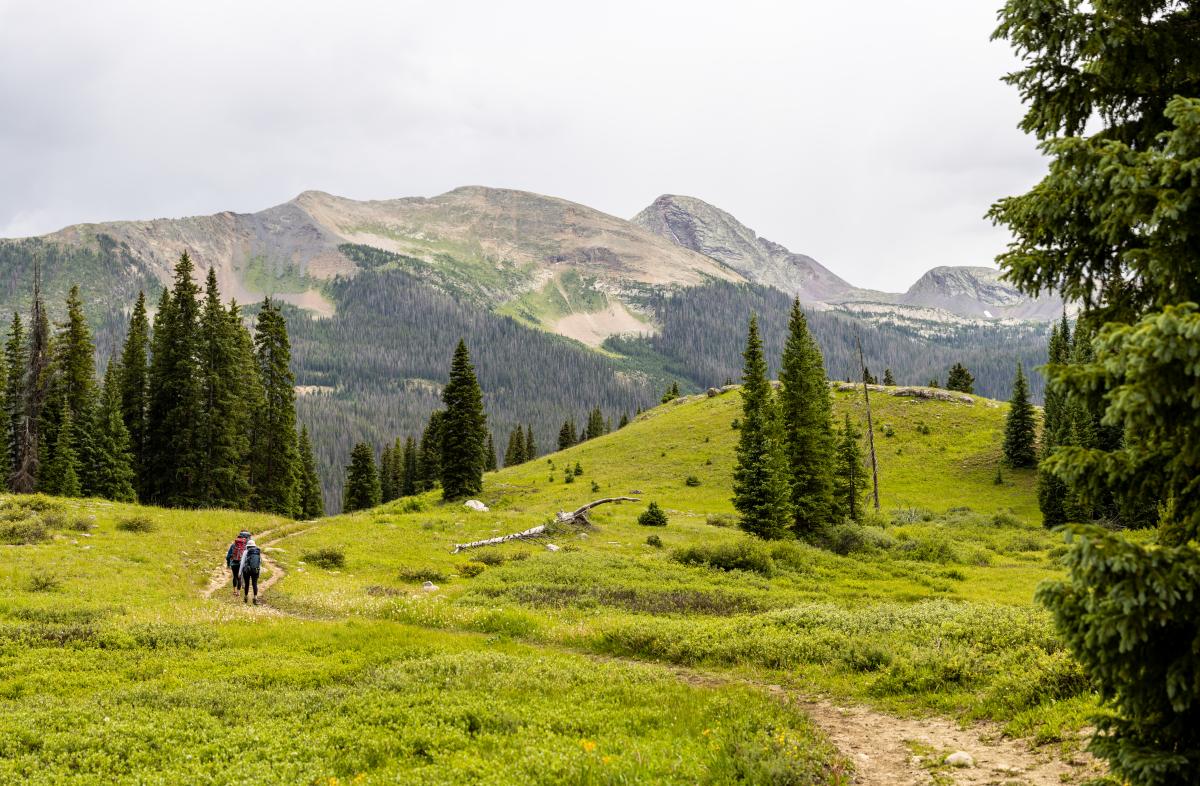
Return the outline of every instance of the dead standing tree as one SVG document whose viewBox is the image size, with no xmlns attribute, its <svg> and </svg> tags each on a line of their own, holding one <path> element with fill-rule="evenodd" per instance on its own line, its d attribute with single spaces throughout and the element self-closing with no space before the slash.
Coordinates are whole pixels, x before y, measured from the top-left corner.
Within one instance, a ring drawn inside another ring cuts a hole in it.
<svg viewBox="0 0 1200 786">
<path fill-rule="evenodd" d="M 873 430 L 865 363 L 860 338 L 856 338 L 857 347 L 860 357 L 861 374 L 866 412 L 869 449 L 872 471 L 874 508 L 877 512 L 880 508 L 878 474 L 876 456 L 873 435 Z"/>
<path fill-rule="evenodd" d="M 571 512 L 564 511 L 557 514 L 553 523 L 554 526 L 588 526 L 592 525 L 586 513 L 596 507 L 603 504 L 624 501 L 640 501 L 634 497 L 612 497 L 593 501 Z M 508 541 L 535 538 L 547 535 L 550 525 L 543 524 L 521 532 L 513 533 L 488 539 L 455 545 L 451 553 L 455 554 L 468 549 L 485 546 L 501 544 Z"/>
</svg>

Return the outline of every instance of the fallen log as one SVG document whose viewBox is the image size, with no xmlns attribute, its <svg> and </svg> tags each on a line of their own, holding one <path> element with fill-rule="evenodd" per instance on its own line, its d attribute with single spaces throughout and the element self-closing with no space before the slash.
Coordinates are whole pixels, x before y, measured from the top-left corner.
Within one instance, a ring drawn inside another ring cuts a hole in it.
<svg viewBox="0 0 1200 786">
<path fill-rule="evenodd" d="M 508 541 L 534 538 L 545 535 L 547 531 L 547 525 L 542 524 L 523 531 L 467 543 L 456 544 L 451 553 L 456 554 L 467 549 L 500 544 Z M 557 514 L 554 523 L 558 525 L 591 525 L 586 512 L 602 504 L 623 501 L 640 501 L 634 497 L 611 497 L 593 501 L 571 512 L 562 511 Z"/>
</svg>

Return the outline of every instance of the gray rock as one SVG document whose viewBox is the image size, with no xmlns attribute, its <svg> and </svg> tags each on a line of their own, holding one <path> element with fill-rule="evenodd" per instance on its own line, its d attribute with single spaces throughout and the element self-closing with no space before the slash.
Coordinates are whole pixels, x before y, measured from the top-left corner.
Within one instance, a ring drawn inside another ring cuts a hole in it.
<svg viewBox="0 0 1200 786">
<path fill-rule="evenodd" d="M 945 763 L 953 767 L 964 768 L 969 768 L 974 766 L 974 759 L 967 751 L 958 751 L 946 756 Z"/>
<path fill-rule="evenodd" d="M 710 387 L 707 391 L 707 396 L 710 398 L 720 395 L 720 390 L 716 388 Z"/>
<path fill-rule="evenodd" d="M 464 503 L 464 507 L 468 508 L 474 511 L 481 512 L 488 512 L 490 508 L 480 501 L 472 499 L 473 500 L 468 500 Z"/>
<path fill-rule="evenodd" d="M 561 551 L 560 547 L 555 544 L 551 543 L 552 544 L 547 544 L 546 549 L 549 551 L 554 552 Z"/>
<path fill-rule="evenodd" d="M 425 580 L 422 586 L 423 591 L 430 592 L 436 591 L 440 588 L 431 581 Z"/>
</svg>

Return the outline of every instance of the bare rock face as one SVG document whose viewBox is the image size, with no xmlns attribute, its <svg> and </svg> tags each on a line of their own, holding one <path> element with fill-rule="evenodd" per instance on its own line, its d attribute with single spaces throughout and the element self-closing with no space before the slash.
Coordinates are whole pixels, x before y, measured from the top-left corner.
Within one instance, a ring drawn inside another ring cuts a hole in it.
<svg viewBox="0 0 1200 786">
<path fill-rule="evenodd" d="M 481 501 L 472 499 L 473 500 L 468 500 L 464 503 L 464 507 L 477 512 L 488 512 L 489 510 L 488 506 Z"/>
<path fill-rule="evenodd" d="M 1001 272 L 992 267 L 936 267 L 924 274 L 899 300 L 904 304 L 939 308 L 961 315 L 988 319 L 1009 318 L 1048 321 L 1057 318 L 1063 310 L 1063 300 L 1052 296 L 1045 296 L 1035 299 L 1029 298 L 1011 284 L 1001 279 Z"/>
<path fill-rule="evenodd" d="M 854 287 L 808 256 L 791 252 L 787 248 L 759 236 L 728 213 L 691 196 L 663 195 L 633 218 L 632 222 L 679 245 L 719 261 L 750 281 L 776 288 L 810 302 L 825 302 L 843 298 L 855 291 Z"/>
</svg>

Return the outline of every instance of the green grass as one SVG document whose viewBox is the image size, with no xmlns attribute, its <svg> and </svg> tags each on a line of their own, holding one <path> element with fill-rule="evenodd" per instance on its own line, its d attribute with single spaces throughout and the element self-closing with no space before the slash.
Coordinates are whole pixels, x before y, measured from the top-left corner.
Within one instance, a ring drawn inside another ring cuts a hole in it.
<svg viewBox="0 0 1200 786">
<path fill-rule="evenodd" d="M 729 490 L 740 402 L 738 393 L 681 400 L 651 411 L 618 432 L 485 478 L 486 514 L 437 502 L 437 492 L 312 525 L 225 511 L 178 512 L 92 501 L 10 498 L 0 506 L 0 531 L 11 534 L 0 569 L 0 781 L 56 782 L 235 783 L 239 767 L 217 768 L 216 761 L 253 762 L 260 783 L 367 782 L 459 783 L 844 783 L 848 766 L 798 712 L 755 684 L 776 684 L 902 712 L 997 720 L 1010 732 L 1047 742 L 1065 739 L 1096 709 L 1096 698 L 1032 597 L 1037 583 L 1060 575 L 1061 539 L 1039 526 L 1031 472 L 1005 471 L 1005 484 L 995 485 L 1005 407 L 978 399 L 971 405 L 876 395 L 872 415 L 895 436 L 878 438 L 882 512 L 829 533 L 842 554 L 795 542 L 758 544 L 731 526 Z M 225 587 L 209 601 L 200 596 L 232 535 L 242 527 L 289 537 L 267 551 L 288 573 L 269 593 L 272 609 L 248 610 Z M 453 544 L 525 529 L 595 497 L 631 494 L 645 501 L 597 507 L 590 530 L 560 529 L 546 539 L 451 554 Z M 640 527 L 635 520 L 652 499 L 669 515 L 667 527 Z M 853 395 L 838 393 L 836 414 L 861 406 Z M 583 476 L 563 484 L 563 470 L 580 463 Z"/>
<path fill-rule="evenodd" d="M 263 294 L 271 294 L 302 293 L 319 286 L 319 282 L 299 272 L 297 268 L 289 264 L 281 266 L 270 262 L 264 257 L 259 255 L 248 258 L 243 273 L 243 282 L 247 289 Z"/>
<path fill-rule="evenodd" d="M 581 276 L 576 270 L 566 270 L 547 283 L 539 290 L 525 293 L 520 297 L 505 303 L 497 309 L 497 313 L 509 316 L 531 326 L 550 330 L 558 319 L 576 313 L 591 313 L 605 310 L 609 304 L 608 296 L 604 292 L 593 288 L 594 280 Z"/>
</svg>

